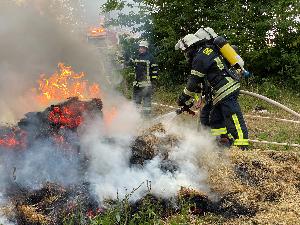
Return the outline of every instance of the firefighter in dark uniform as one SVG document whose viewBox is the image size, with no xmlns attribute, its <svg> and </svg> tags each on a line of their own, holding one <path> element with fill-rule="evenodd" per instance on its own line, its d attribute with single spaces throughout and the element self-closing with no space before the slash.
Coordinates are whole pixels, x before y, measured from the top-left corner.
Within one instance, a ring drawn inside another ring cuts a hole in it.
<svg viewBox="0 0 300 225">
<path fill-rule="evenodd" d="M 198 131 L 199 131 L 204 128 L 205 129 L 210 129 L 210 115 L 213 108 L 212 90 L 209 84 L 207 83 L 203 85 L 206 89 L 202 91 L 202 95 L 203 95 L 198 104 L 198 108 L 200 108 L 198 126 Z M 227 146 L 228 147 L 232 144 L 232 140 L 230 136 L 226 133 L 225 132 L 221 134 L 220 134 L 218 138 L 218 142 L 223 146 Z M 250 74 L 247 70 L 245 70 L 238 76 L 242 76 L 245 78 L 249 78 Z M 238 47 L 234 45 L 230 46 L 238 53 Z M 240 71 L 236 71 L 237 74 Z M 229 65 L 228 65 L 226 66 L 231 66 Z M 225 128 L 225 123 L 224 126 Z"/>
<path fill-rule="evenodd" d="M 215 32 L 210 28 L 206 28 L 197 34 L 188 34 L 176 44 L 175 48 L 183 50 L 186 57 L 189 61 L 191 68 L 191 73 L 186 86 L 183 92 L 178 99 L 178 105 L 186 107 L 186 106 L 191 105 L 191 100 L 196 93 L 201 93 L 205 88 L 206 83 L 208 83 L 212 90 L 212 106 L 209 118 L 209 124 L 211 128 L 212 135 L 216 136 L 227 135 L 233 137 L 233 145 L 239 146 L 243 149 L 247 148 L 249 144 L 248 137 L 248 132 L 238 101 L 240 85 L 239 81 L 230 74 L 218 49 L 213 43 L 214 40 L 217 36 Z"/>
<path fill-rule="evenodd" d="M 148 118 L 151 116 L 151 101 L 152 95 L 155 89 L 157 84 L 158 72 L 158 66 L 155 62 L 153 55 L 149 53 L 149 45 L 147 41 L 141 41 L 139 44 L 139 54 L 137 58 L 132 60 L 135 70 L 135 79 L 133 83 L 133 100 L 140 108 L 143 102 L 142 110 L 145 117 Z"/>
</svg>

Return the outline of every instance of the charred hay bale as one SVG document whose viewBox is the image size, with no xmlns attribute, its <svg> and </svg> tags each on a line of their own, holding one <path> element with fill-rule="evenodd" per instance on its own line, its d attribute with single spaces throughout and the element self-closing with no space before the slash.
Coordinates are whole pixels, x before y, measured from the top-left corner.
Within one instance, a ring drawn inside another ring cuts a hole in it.
<svg viewBox="0 0 300 225">
<path fill-rule="evenodd" d="M 156 124 L 155 124 L 147 129 L 143 130 L 143 134 L 158 133 L 160 133 L 165 134 L 166 132 L 166 131 L 162 123 L 158 123 Z"/>
<path fill-rule="evenodd" d="M 178 195 L 179 201 L 183 201 L 189 205 L 189 210 L 192 214 L 197 215 L 202 215 L 209 210 L 210 205 L 212 204 L 208 197 L 205 193 L 188 188 L 182 187 L 178 193 Z"/>
<path fill-rule="evenodd" d="M 20 193 L 14 191 L 14 195 L 9 196 L 15 207 L 16 221 L 20 224 L 29 225 L 33 224 L 40 225 L 44 224 L 55 225 L 62 224 L 65 218 L 74 214 L 83 213 L 83 215 L 92 209 L 93 210 L 98 207 L 98 203 L 90 193 L 88 184 L 75 185 L 67 187 L 64 187 L 57 184 L 47 183 L 40 189 L 36 190 L 31 190 L 19 189 Z"/>
<path fill-rule="evenodd" d="M 157 144 L 159 140 L 158 139 L 155 135 L 151 134 L 148 135 L 138 136 L 135 140 L 131 148 L 132 150 L 132 155 L 130 161 L 131 164 L 138 164 L 143 165 L 145 160 L 149 160 L 153 158 L 154 158 L 154 156 L 158 154 L 158 150 L 156 147 Z"/>
<path fill-rule="evenodd" d="M 65 197 L 66 193 L 65 189 L 58 185 L 47 183 L 45 186 L 38 190 L 29 190 L 24 188 L 20 188 L 18 193 L 17 189 L 13 192 L 9 193 L 11 201 L 14 202 L 16 210 L 16 217 L 18 224 L 53 224 L 55 219 L 51 217 L 50 213 L 51 209 L 58 199 Z"/>
<path fill-rule="evenodd" d="M 168 156 L 170 151 L 174 146 L 178 144 L 179 140 L 177 136 L 169 134 L 167 134 L 162 124 L 157 124 L 142 132 L 144 133 L 136 138 L 131 146 L 132 154 L 130 161 L 131 164 L 136 164 L 143 165 L 146 160 L 150 160 L 159 155 L 164 160 L 168 160 Z M 166 165 L 170 164 L 170 162 L 166 162 Z"/>
</svg>

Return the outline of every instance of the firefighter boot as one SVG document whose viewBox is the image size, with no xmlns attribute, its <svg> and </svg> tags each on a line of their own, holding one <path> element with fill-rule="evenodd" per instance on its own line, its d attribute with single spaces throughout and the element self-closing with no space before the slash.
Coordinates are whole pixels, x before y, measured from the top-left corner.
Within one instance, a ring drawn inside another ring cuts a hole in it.
<svg viewBox="0 0 300 225">
<path fill-rule="evenodd" d="M 247 145 L 243 145 L 245 146 L 239 146 L 239 147 L 242 151 L 246 151 L 249 150 L 249 146 Z"/>
</svg>

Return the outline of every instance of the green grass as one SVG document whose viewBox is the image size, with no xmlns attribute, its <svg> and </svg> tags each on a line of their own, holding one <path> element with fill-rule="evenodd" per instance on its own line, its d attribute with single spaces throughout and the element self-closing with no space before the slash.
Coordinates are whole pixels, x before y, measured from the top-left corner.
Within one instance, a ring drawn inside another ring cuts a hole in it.
<svg viewBox="0 0 300 225">
<path fill-rule="evenodd" d="M 292 90 L 284 89 L 279 89 L 279 87 L 273 87 L 271 91 L 268 87 L 269 83 L 268 82 L 261 85 L 254 85 L 247 87 L 243 87 L 242 89 L 246 90 L 263 95 L 284 105 L 297 112 L 300 112 L 300 99 L 299 95 Z M 261 107 L 265 109 L 270 113 L 272 113 L 282 117 L 293 118 L 293 116 L 285 111 L 266 102 L 262 100 L 255 98 L 251 96 L 241 95 L 240 99 L 241 107 L 245 112 L 249 112 L 253 111 L 256 107 Z"/>
<path fill-rule="evenodd" d="M 178 225 L 201 224 L 222 224 L 223 218 L 217 215 L 208 213 L 202 216 L 195 216 L 190 213 L 189 209 L 191 205 L 186 201 L 179 201 L 178 210 L 175 212 L 166 212 L 160 199 L 154 203 L 149 195 L 140 203 L 137 210 L 132 207 L 129 203 L 129 196 L 123 200 L 118 200 L 109 205 L 105 212 L 89 220 L 87 224 L 92 225 L 107 225 L 116 224 L 133 225 L 137 224 Z M 277 122 L 273 120 L 253 119 L 247 119 L 251 139 L 281 142 L 294 143 L 300 144 L 300 124 L 296 124 Z M 300 112 L 300 97 L 293 90 L 285 89 L 268 82 L 260 84 L 252 85 L 242 89 L 247 90 L 264 95 L 277 101 L 291 108 L 296 111 Z M 269 112 L 261 116 L 279 117 L 282 118 L 294 118 L 287 113 L 262 101 L 249 96 L 241 96 L 240 97 L 240 104 L 245 114 L 254 114 L 255 108 L 260 107 L 264 108 Z M 176 99 L 183 89 L 184 85 L 172 88 L 167 88 L 161 87 L 155 92 L 154 101 L 165 104 L 176 106 Z M 290 147 L 280 147 L 272 145 L 259 145 L 255 144 L 252 146 L 265 150 L 269 149 L 287 151 L 297 149 Z M 157 107 L 156 112 L 162 113 L 170 111 L 170 108 Z M 129 84 L 125 94 L 130 98 L 131 94 L 131 87 Z M 76 225 L 73 218 L 69 223 L 63 225 Z M 193 120 L 194 118 L 187 116 L 182 116 L 187 120 Z"/>
<path fill-rule="evenodd" d="M 115 201 L 108 204 L 104 213 L 96 215 L 92 218 L 83 217 L 82 212 L 71 216 L 65 219 L 64 225 L 75 225 L 79 224 L 94 225 L 120 225 L 118 224 L 127 225 L 175 225 L 208 224 L 221 224 L 223 218 L 211 213 L 206 213 L 202 215 L 191 213 L 190 209 L 194 204 L 188 199 L 182 199 L 180 198 L 176 200 L 177 204 L 176 205 L 166 207 L 164 200 L 155 198 L 155 202 L 152 195 L 148 194 L 141 200 L 138 203 L 130 204 L 128 196 L 124 199 Z"/>
</svg>

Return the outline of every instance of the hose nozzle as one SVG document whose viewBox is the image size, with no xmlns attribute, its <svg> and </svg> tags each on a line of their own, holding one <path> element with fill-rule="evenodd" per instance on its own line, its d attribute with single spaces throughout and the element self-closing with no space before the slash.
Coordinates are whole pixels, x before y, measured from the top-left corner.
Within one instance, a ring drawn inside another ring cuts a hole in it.
<svg viewBox="0 0 300 225">
<path fill-rule="evenodd" d="M 191 107 L 185 106 L 182 107 L 176 110 L 176 114 L 179 115 L 185 112 L 186 112 L 191 115 L 194 116 L 196 113 L 192 110 L 189 108 Z"/>
</svg>

